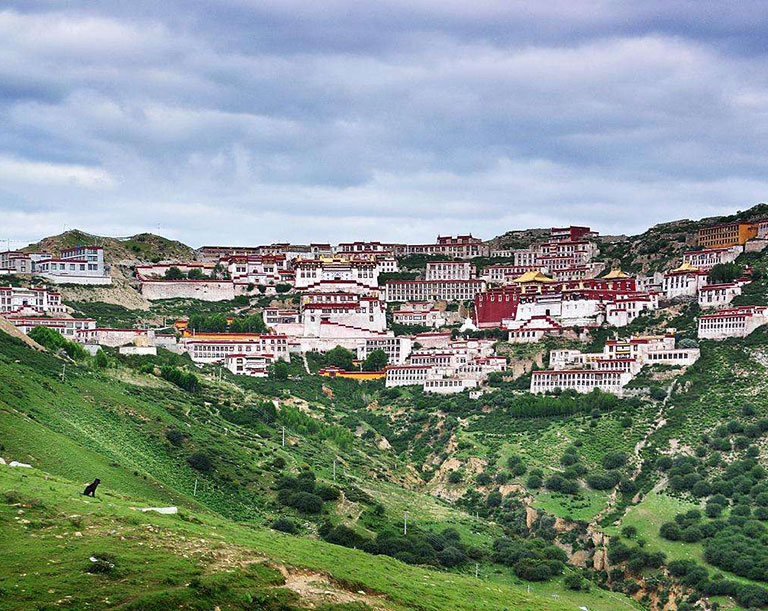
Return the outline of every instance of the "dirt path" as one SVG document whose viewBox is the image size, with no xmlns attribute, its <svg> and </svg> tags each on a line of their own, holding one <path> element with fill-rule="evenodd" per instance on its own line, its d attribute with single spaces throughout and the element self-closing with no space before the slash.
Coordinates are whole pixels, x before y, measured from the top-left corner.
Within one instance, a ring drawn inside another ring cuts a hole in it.
<svg viewBox="0 0 768 611">
<path fill-rule="evenodd" d="M 641 452 L 647 444 L 651 436 L 666 424 L 666 420 L 664 416 L 667 404 L 670 398 L 676 382 L 673 380 L 666 389 L 666 395 L 660 404 L 653 423 L 646 432 L 642 439 L 635 444 L 633 451 L 634 458 L 632 471 L 626 474 L 628 479 L 633 479 L 640 473 L 643 463 Z M 599 521 L 615 507 L 618 496 L 618 490 L 620 483 L 610 493 L 606 507 L 604 508 L 594 516 L 590 526 L 595 529 L 599 529 Z M 639 503 L 643 498 L 639 493 L 633 500 L 633 504 Z M 629 509 L 629 506 L 624 509 L 622 518 Z"/>
<path fill-rule="evenodd" d="M 319 572 L 278 565 L 272 565 L 282 573 L 285 579 L 284 587 L 290 589 L 300 596 L 303 603 L 309 603 L 313 608 L 315 604 L 327 604 L 362 603 L 373 609 L 387 610 L 392 608 L 383 594 L 369 593 L 363 590 L 356 590 L 341 583 L 330 576 Z"/>
</svg>

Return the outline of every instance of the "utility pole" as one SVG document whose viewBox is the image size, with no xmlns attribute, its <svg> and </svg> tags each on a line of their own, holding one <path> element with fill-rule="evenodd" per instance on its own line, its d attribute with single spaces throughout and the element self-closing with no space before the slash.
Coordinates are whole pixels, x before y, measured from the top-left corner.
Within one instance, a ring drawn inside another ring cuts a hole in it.
<svg viewBox="0 0 768 611">
<path fill-rule="evenodd" d="M 336 459 L 334 459 L 333 462 L 333 481 L 336 482 Z"/>
<path fill-rule="evenodd" d="M 61 382 L 64 383 L 65 381 L 66 369 L 66 365 L 64 362 L 60 378 L 61 378 Z"/>
<path fill-rule="evenodd" d="M 283 425 L 282 430 L 282 447 L 285 447 L 285 428 Z"/>
<path fill-rule="evenodd" d="M 475 563 L 475 578 L 478 579 L 479 577 L 479 564 L 477 563 Z"/>
<path fill-rule="evenodd" d="M 197 496 L 196 495 L 198 484 L 198 478 L 196 478 L 195 481 L 194 485 L 193 496 Z"/>
<path fill-rule="evenodd" d="M 405 511 L 404 513 L 404 517 L 403 532 L 404 536 L 407 535 L 407 527 L 408 511 Z"/>
</svg>

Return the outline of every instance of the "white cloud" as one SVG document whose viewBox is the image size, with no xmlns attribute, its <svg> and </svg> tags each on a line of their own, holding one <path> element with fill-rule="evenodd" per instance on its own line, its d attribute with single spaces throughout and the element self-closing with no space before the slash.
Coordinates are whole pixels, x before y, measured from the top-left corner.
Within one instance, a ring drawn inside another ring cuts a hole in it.
<svg viewBox="0 0 768 611">
<path fill-rule="evenodd" d="M 627 7 L 599 0 L 586 5 L 481 1 L 468 10 L 466 3 L 392 0 L 369 10 L 342 0 L 315 6 L 304 3 L 220 1 L 215 9 L 186 8 L 181 20 L 175 3 L 74 3 L 67 9 L 30 11 L 14 0 L 0 15 L 0 193 L 0 209 L 19 208 L 23 215 L 2 219 L 14 235 L 28 235 L 23 213 L 61 215 L 87 230 L 124 235 L 134 228 L 156 229 L 195 243 L 206 242 L 369 238 L 426 240 L 439 233 L 471 230 L 486 237 L 517 226 L 586 222 L 607 231 L 635 231 L 672 216 L 694 217 L 733 210 L 766 198 L 764 139 L 768 109 L 768 66 L 748 48 L 722 44 L 722 32 L 743 31 L 756 36 L 746 18 L 734 15 L 698 29 L 694 10 Z"/>
<path fill-rule="evenodd" d="M 90 189 L 99 189 L 112 188 L 117 184 L 113 177 L 102 169 L 71 164 L 26 161 L 0 156 L 0 180 L 7 181 L 6 185 L 16 183 L 38 186 L 79 187 Z"/>
</svg>

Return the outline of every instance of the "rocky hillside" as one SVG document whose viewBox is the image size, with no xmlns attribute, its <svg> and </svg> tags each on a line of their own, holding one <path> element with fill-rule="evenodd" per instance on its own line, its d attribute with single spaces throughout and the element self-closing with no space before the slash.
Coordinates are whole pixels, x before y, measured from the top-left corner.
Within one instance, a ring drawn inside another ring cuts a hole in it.
<svg viewBox="0 0 768 611">
<path fill-rule="evenodd" d="M 657 224 L 640 234 L 632 236 L 603 236 L 600 242 L 600 259 L 607 261 L 612 266 L 621 266 L 625 271 L 639 273 L 659 271 L 678 265 L 683 251 L 696 247 L 696 234 L 699 228 L 732 221 L 751 221 L 768 218 L 768 204 L 762 203 L 732 215 L 703 218 L 697 221 L 686 219 Z M 488 241 L 492 248 L 523 248 L 533 239 L 543 238 L 546 234 L 547 229 L 529 229 L 507 232 Z"/>
<path fill-rule="evenodd" d="M 31 244 L 23 250 L 48 252 L 58 255 L 64 249 L 86 244 L 105 247 L 105 257 L 108 263 L 127 265 L 165 260 L 178 260 L 183 261 L 195 259 L 195 253 L 192 248 L 180 242 L 149 233 L 143 233 L 124 238 L 105 237 L 91 234 L 78 230 L 71 230 L 55 236 L 49 236 L 34 244 Z"/>
</svg>

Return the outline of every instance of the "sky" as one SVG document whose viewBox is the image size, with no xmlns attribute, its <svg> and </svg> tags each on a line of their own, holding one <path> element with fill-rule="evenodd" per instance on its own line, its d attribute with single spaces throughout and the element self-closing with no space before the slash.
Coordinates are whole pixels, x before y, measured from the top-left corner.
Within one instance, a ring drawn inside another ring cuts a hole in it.
<svg viewBox="0 0 768 611">
<path fill-rule="evenodd" d="M 486 239 L 512 229 L 586 223 L 602 233 L 637 233 L 658 222 L 731 213 L 768 199 L 768 2 L 556 0 L 534 2 L 510 0 L 322 0 L 115 0 L 87 1 L 5 0 L 0 6 L 0 245 L 18 246 L 73 227 L 101 235 L 126 236 L 149 230 L 193 245 L 362 240 L 429 242 L 439 234 L 471 233 Z"/>
</svg>

